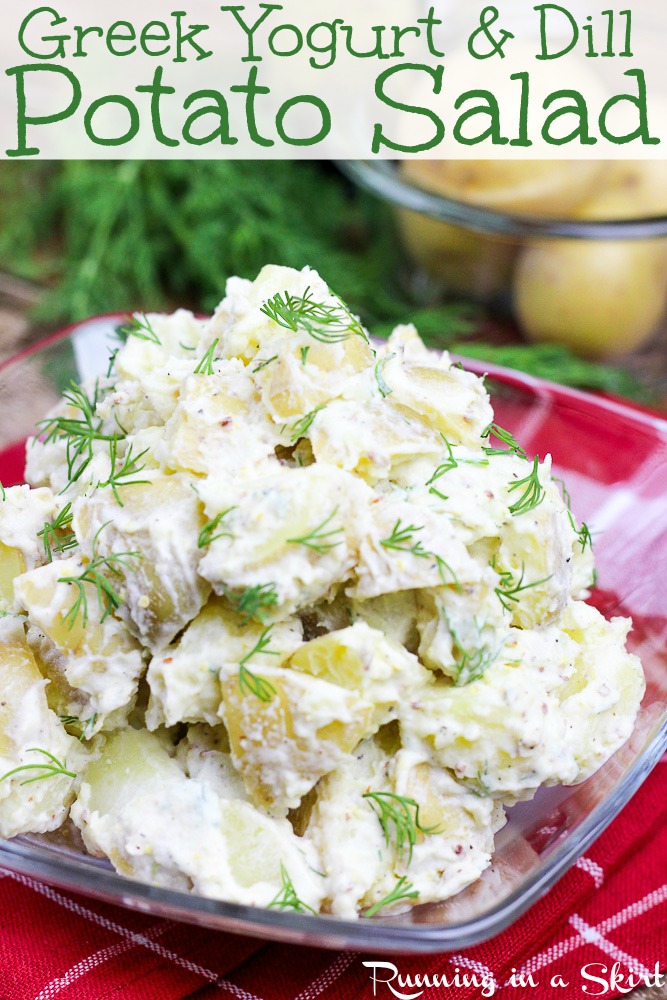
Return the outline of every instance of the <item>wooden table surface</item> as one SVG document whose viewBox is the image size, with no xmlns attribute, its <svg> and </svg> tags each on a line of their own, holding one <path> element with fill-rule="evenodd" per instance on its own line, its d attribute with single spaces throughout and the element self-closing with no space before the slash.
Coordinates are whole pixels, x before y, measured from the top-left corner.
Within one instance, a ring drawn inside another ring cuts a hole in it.
<svg viewBox="0 0 667 1000">
<path fill-rule="evenodd" d="M 33 324 L 28 317 L 29 313 L 39 296 L 39 290 L 28 283 L 0 273 L 0 362 L 10 356 L 50 331 Z M 667 413 L 667 352 L 663 341 L 656 346 L 651 347 L 649 354 L 633 361 L 633 365 L 652 365 L 654 373 L 663 389 L 663 407 Z M 632 1000 L 667 1000 L 667 985 L 657 989 L 640 989 L 631 995 Z M 206 995 L 197 993 L 197 997 Z"/>
</svg>

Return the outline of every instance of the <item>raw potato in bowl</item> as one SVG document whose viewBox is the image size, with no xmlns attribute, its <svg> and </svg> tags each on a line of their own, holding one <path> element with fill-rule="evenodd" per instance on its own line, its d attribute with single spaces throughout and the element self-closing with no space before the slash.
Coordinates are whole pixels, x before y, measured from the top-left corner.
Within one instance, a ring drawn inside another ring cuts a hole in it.
<svg viewBox="0 0 667 1000">
<path fill-rule="evenodd" d="M 399 327 L 383 346 L 374 346 L 361 323 L 313 270 L 266 267 L 254 282 L 232 277 L 215 316 L 204 322 L 181 310 L 172 316 L 136 315 L 120 330 L 121 344 L 104 378 L 69 389 L 27 446 L 28 483 L 0 492 L 0 836 L 50 831 L 72 821 L 87 847 L 128 877 L 242 904 L 355 918 L 448 898 L 478 878 L 490 862 L 506 805 L 531 797 L 541 785 L 579 783 L 601 766 L 629 737 L 645 686 L 639 660 L 625 650 L 628 620 L 607 621 L 584 601 L 594 574 L 589 530 L 578 525 L 550 474 L 550 459 L 531 458 L 495 420 L 483 381 L 425 347 L 413 326 Z"/>
</svg>

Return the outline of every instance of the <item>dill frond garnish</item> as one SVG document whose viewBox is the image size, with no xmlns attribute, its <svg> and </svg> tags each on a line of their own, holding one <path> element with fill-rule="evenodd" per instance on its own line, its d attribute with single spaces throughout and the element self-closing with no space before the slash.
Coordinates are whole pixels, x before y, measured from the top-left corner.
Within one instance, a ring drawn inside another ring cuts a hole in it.
<svg viewBox="0 0 667 1000">
<path fill-rule="evenodd" d="M 440 577 L 443 585 L 448 585 L 448 581 L 445 577 L 445 569 L 451 577 L 454 583 L 455 588 L 458 593 L 462 593 L 462 587 L 455 572 L 449 564 L 440 556 L 434 553 L 429 554 L 435 559 Z"/>
<path fill-rule="evenodd" d="M 400 517 L 396 522 L 390 536 L 380 542 L 383 547 L 394 550 L 408 552 L 420 558 L 431 558 L 432 554 L 424 549 L 420 541 L 413 542 L 413 535 L 423 530 L 423 526 L 409 525 L 405 527 L 401 527 L 402 522 Z"/>
<path fill-rule="evenodd" d="M 102 622 L 123 604 L 122 599 L 109 579 L 103 575 L 102 569 L 119 577 L 121 573 L 120 568 L 131 569 L 128 560 L 141 558 L 139 552 L 112 553 L 107 556 L 97 555 L 97 545 L 100 533 L 111 523 L 107 522 L 99 529 L 94 538 L 92 548 L 92 558 L 79 576 L 59 578 L 58 582 L 69 584 L 77 588 L 77 594 L 72 606 L 63 619 L 72 630 L 81 612 L 83 626 L 87 625 L 89 617 L 88 597 L 85 584 L 92 585 L 95 589 Z"/>
<path fill-rule="evenodd" d="M 298 538 L 291 538 L 287 539 L 287 543 L 297 544 L 301 544 L 321 554 L 325 554 L 341 543 L 340 539 L 336 541 L 332 542 L 325 540 L 341 533 L 345 530 L 341 527 L 327 531 L 322 530 L 327 527 L 339 511 L 337 506 L 328 517 L 319 525 L 307 534 Z"/>
<path fill-rule="evenodd" d="M 61 775 L 75 779 L 77 774 L 66 769 L 66 764 L 61 761 L 48 751 L 38 748 L 28 748 L 27 752 L 32 752 L 41 754 L 46 757 L 48 762 L 22 765 L 15 768 L 9 771 L 0 777 L 0 782 L 13 776 L 20 773 L 38 770 L 43 772 L 20 782 L 20 786 L 24 786 L 34 782 Z"/>
<path fill-rule="evenodd" d="M 510 493 L 525 487 L 524 491 L 518 500 L 508 508 L 512 515 L 524 514 L 534 509 L 542 503 L 546 494 L 539 480 L 539 457 L 536 455 L 533 461 L 532 469 L 528 476 L 511 483 L 507 488 Z"/>
<path fill-rule="evenodd" d="M 452 447 L 449 441 L 448 441 L 441 432 L 441 437 L 447 449 L 448 455 L 447 459 L 437 467 L 432 477 L 427 481 L 426 485 L 429 486 L 446 473 L 451 470 L 458 467 L 458 462 L 454 456 Z"/>
<path fill-rule="evenodd" d="M 588 545 L 592 551 L 593 545 L 592 536 L 589 528 L 586 522 L 582 522 L 580 529 L 577 529 L 576 523 L 573 516 L 571 506 L 571 498 L 563 479 L 552 476 L 552 480 L 560 485 L 563 499 L 567 509 L 569 520 L 573 530 L 578 537 L 581 547 L 582 554 Z"/>
<path fill-rule="evenodd" d="M 592 550 L 593 545 L 591 532 L 588 526 L 585 522 L 582 521 L 581 528 L 577 531 L 574 519 L 570 513 L 570 520 L 573 528 L 578 537 L 582 552 L 582 554 L 588 545 Z"/>
<path fill-rule="evenodd" d="M 306 436 L 311 427 L 317 413 L 325 408 L 325 404 L 322 404 L 310 411 L 292 425 L 290 439 L 294 443 L 301 438 Z"/>
<path fill-rule="evenodd" d="M 129 338 L 131 336 L 141 340 L 147 341 L 162 347 L 162 343 L 152 326 L 146 315 L 137 313 L 132 316 L 123 324 L 116 328 L 117 335 L 123 339 Z"/>
<path fill-rule="evenodd" d="M 108 362 L 108 366 L 106 374 L 106 377 L 110 379 L 111 378 L 117 356 L 121 348 L 116 348 L 110 352 Z"/>
<path fill-rule="evenodd" d="M 415 899 L 419 898 L 419 892 L 415 890 L 413 884 L 407 881 L 406 877 L 402 876 L 398 881 L 392 891 L 385 897 L 376 903 L 367 910 L 363 916 L 370 917 L 376 914 L 379 910 L 388 905 L 402 900 Z"/>
<path fill-rule="evenodd" d="M 314 914 L 316 911 L 303 901 L 299 899 L 290 877 L 284 865 L 281 862 L 281 876 L 282 888 L 276 896 L 268 905 L 269 909 L 289 910 L 302 913 L 308 912 Z"/>
<path fill-rule="evenodd" d="M 194 370 L 194 374 L 214 375 L 214 371 L 213 364 L 215 360 L 214 354 L 219 342 L 218 338 L 216 338 L 203 356 Z"/>
<path fill-rule="evenodd" d="M 499 599 L 502 606 L 509 611 L 513 610 L 508 601 L 518 603 L 519 599 L 518 594 L 522 592 L 536 587 L 547 582 L 552 578 L 553 574 L 531 583 L 524 583 L 525 569 L 525 565 L 522 561 L 520 577 L 517 582 L 510 570 L 500 572 L 496 565 L 496 557 L 494 557 L 489 564 L 498 574 L 500 578 L 500 584 L 495 588 L 495 592 Z"/>
<path fill-rule="evenodd" d="M 265 360 L 260 362 L 257 366 L 252 369 L 252 373 L 256 373 L 262 370 L 274 361 L 278 359 L 278 355 L 275 355 Z"/>
<path fill-rule="evenodd" d="M 446 501 L 450 498 L 443 494 L 434 487 L 432 485 L 429 490 L 429 494 L 433 495 L 437 497 L 442 501 Z"/>
<path fill-rule="evenodd" d="M 396 551 L 408 552 L 417 557 L 433 560 L 437 567 L 439 575 L 443 585 L 449 585 L 445 575 L 445 571 L 450 575 L 458 592 L 462 589 L 456 574 L 449 564 L 440 555 L 425 549 L 419 540 L 413 541 L 413 536 L 418 532 L 424 530 L 422 526 L 409 525 L 401 528 L 402 522 L 400 517 L 396 522 L 390 536 L 379 543 L 384 547 Z"/>
<path fill-rule="evenodd" d="M 228 530 L 217 531 L 223 521 L 232 511 L 238 508 L 235 505 L 228 508 L 219 514 L 213 519 L 205 524 L 201 529 L 198 536 L 197 548 L 203 548 L 211 544 L 216 540 L 223 537 L 233 538 L 233 534 Z"/>
<path fill-rule="evenodd" d="M 508 431 L 496 423 L 490 423 L 481 434 L 482 439 L 488 439 L 492 436 L 496 438 L 507 447 L 503 448 L 484 447 L 483 451 L 490 456 L 513 454 L 522 459 L 527 459 L 525 450 L 519 444 L 515 437 Z"/>
<path fill-rule="evenodd" d="M 492 792 L 485 780 L 488 775 L 488 764 L 485 764 L 483 768 L 478 769 L 477 775 L 474 780 L 476 784 L 471 784 L 467 785 L 468 790 L 473 794 L 479 797 L 492 797 Z"/>
<path fill-rule="evenodd" d="M 92 732 L 97 721 L 98 713 L 96 712 L 85 720 L 81 720 L 78 716 L 64 715 L 60 715 L 59 718 L 64 727 L 77 728 L 81 731 L 78 738 L 81 743 L 84 739 L 87 732 Z"/>
<path fill-rule="evenodd" d="M 488 466 L 488 459 L 477 459 L 455 458 L 451 444 L 441 431 L 440 436 L 447 450 L 447 459 L 437 467 L 432 477 L 427 481 L 426 486 L 430 486 L 444 474 L 456 468 L 461 464 Z"/>
<path fill-rule="evenodd" d="M 261 653 L 265 655 L 278 656 L 279 652 L 268 648 L 270 641 L 270 636 L 273 626 L 265 628 L 253 649 L 242 658 L 239 664 L 239 672 L 238 676 L 239 686 L 243 695 L 252 694 L 262 701 L 267 702 L 271 701 L 276 692 L 275 687 L 265 679 L 256 675 L 247 667 L 247 663 L 255 656 Z"/>
<path fill-rule="evenodd" d="M 354 317 L 342 300 L 336 297 L 334 303 L 316 302 L 311 291 L 308 287 L 302 296 L 293 295 L 287 291 L 277 294 L 263 305 L 260 311 L 280 326 L 293 332 L 303 331 L 318 341 L 328 344 L 340 342 L 348 339 L 351 335 L 356 335 L 367 341 L 367 336 L 359 320 Z"/>
<path fill-rule="evenodd" d="M 571 512 L 571 498 L 569 492 L 563 479 L 558 477 L 552 476 L 552 481 L 557 483 L 561 486 L 562 497 L 568 511 Z"/>
<path fill-rule="evenodd" d="M 88 398 L 81 387 L 72 382 L 69 388 L 63 392 L 63 397 L 69 406 L 80 412 L 81 416 L 77 418 L 62 416 L 48 418 L 38 423 L 45 444 L 58 440 L 66 440 L 66 458 L 68 473 L 68 486 L 78 480 L 93 459 L 93 441 L 112 442 L 114 438 L 123 439 L 127 435 L 118 423 L 121 434 L 107 435 L 102 432 L 102 419 L 95 416 L 99 395 L 99 387 L 96 381 L 92 400 Z"/>
<path fill-rule="evenodd" d="M 120 487 L 145 484 L 150 480 L 130 478 L 139 475 L 145 468 L 145 464 L 139 464 L 142 458 L 149 452 L 147 448 L 134 458 L 132 453 L 134 446 L 130 446 L 119 469 L 116 469 L 118 444 L 118 439 L 114 436 L 109 443 L 109 454 L 111 469 L 110 477 L 106 481 L 97 483 L 97 488 L 111 487 L 114 496 L 119 506 L 124 507 L 118 491 Z"/>
<path fill-rule="evenodd" d="M 6 500 L 6 491 L 1 481 L 0 484 L 0 498 L 4 503 Z"/>
<path fill-rule="evenodd" d="M 435 826 L 427 827 L 422 826 L 419 820 L 419 805 L 414 799 L 402 796 L 389 792 L 368 792 L 362 796 L 369 804 L 376 814 L 382 828 L 386 844 L 389 845 L 393 835 L 396 851 L 400 858 L 407 846 L 408 852 L 408 866 L 411 862 L 414 847 L 417 842 L 418 833 L 425 835 L 434 833 L 438 830 Z"/>
<path fill-rule="evenodd" d="M 391 394 L 393 390 L 388 386 L 383 376 L 383 369 L 392 359 L 396 357 L 396 352 L 379 359 L 376 364 L 374 370 L 375 379 L 382 397 L 385 398 Z"/>
<path fill-rule="evenodd" d="M 257 618 L 261 623 L 264 619 L 263 610 L 275 606 L 278 601 L 278 596 L 274 582 L 261 585 L 255 585 L 242 589 L 223 588 L 225 595 L 236 611 L 243 615 L 243 624 L 247 624 L 252 618 Z"/>
<path fill-rule="evenodd" d="M 305 347 L 300 348 L 301 363 L 303 367 L 306 365 L 308 352 L 310 351 L 310 346 L 305 346 Z"/>
<path fill-rule="evenodd" d="M 63 553 L 77 546 L 77 540 L 71 528 L 73 518 L 71 502 L 68 502 L 52 522 L 45 522 L 42 530 L 38 533 L 38 537 L 42 539 L 46 558 L 50 564 L 53 560 L 53 551 Z"/>
<path fill-rule="evenodd" d="M 502 643 L 495 652 L 484 645 L 471 649 L 466 648 L 455 630 L 447 620 L 448 627 L 453 640 L 454 648 L 460 658 L 455 664 L 456 674 L 454 685 L 459 688 L 482 678 L 497 659 L 504 643 Z"/>
</svg>

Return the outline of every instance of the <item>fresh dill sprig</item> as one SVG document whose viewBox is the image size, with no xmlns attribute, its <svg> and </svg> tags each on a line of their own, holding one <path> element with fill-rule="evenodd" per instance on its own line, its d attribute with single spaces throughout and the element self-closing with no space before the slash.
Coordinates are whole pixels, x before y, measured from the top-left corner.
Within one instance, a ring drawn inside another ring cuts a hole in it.
<svg viewBox="0 0 667 1000">
<path fill-rule="evenodd" d="M 305 367 L 307 360 L 307 356 L 310 350 L 310 346 L 300 347 L 301 364 Z"/>
<path fill-rule="evenodd" d="M 341 299 L 336 297 L 335 303 L 316 302 L 309 287 L 302 296 L 293 295 L 287 291 L 277 294 L 263 305 L 260 311 L 280 326 L 293 332 L 304 331 L 314 339 L 323 343 L 330 344 L 346 340 L 354 334 L 368 341 L 367 336 L 359 320 L 353 316 Z"/>
<path fill-rule="evenodd" d="M 120 507 L 124 506 L 118 491 L 121 487 L 145 484 L 150 480 L 130 478 L 139 475 L 145 468 L 145 464 L 139 464 L 142 458 L 149 452 L 147 448 L 134 458 L 132 453 L 134 447 L 130 445 L 120 468 L 116 471 L 118 443 L 118 439 L 114 436 L 109 443 L 109 455 L 111 468 L 110 477 L 106 481 L 97 483 L 97 489 L 111 487 L 114 496 Z"/>
<path fill-rule="evenodd" d="M 589 528 L 586 522 L 582 522 L 580 529 L 577 529 L 576 523 L 573 516 L 571 506 L 571 498 L 569 492 L 563 479 L 558 477 L 552 476 L 552 480 L 560 485 L 563 499 L 566 506 L 569 519 L 573 530 L 578 537 L 581 547 L 582 553 L 588 545 L 592 551 L 593 545 L 592 536 Z"/>
<path fill-rule="evenodd" d="M 103 420 L 95 415 L 99 397 L 99 387 L 96 381 L 93 398 L 89 399 L 80 386 L 72 382 L 69 388 L 63 392 L 63 397 L 69 406 L 81 413 L 80 417 L 55 416 L 39 422 L 37 426 L 43 435 L 45 444 L 58 440 L 66 440 L 66 457 L 69 485 L 78 480 L 93 459 L 93 441 L 111 442 L 115 438 L 124 438 L 127 434 L 118 424 L 121 434 L 108 435 L 101 432 Z"/>
<path fill-rule="evenodd" d="M 456 687 L 465 686 L 481 678 L 497 659 L 503 644 L 493 653 L 488 647 L 483 645 L 473 649 L 467 649 L 450 623 L 447 621 L 448 627 L 453 640 L 453 644 L 461 659 L 456 664 L 456 677 L 454 683 Z"/>
<path fill-rule="evenodd" d="M 162 347 L 162 343 L 152 326 L 146 315 L 137 313 L 132 316 L 123 324 L 116 328 L 116 334 L 122 338 L 127 338 L 132 336 L 138 339 L 150 342 Z"/>
<path fill-rule="evenodd" d="M 214 354 L 219 342 L 218 338 L 216 338 L 203 356 L 194 370 L 194 374 L 214 375 L 214 371 L 213 364 L 215 360 Z"/>
<path fill-rule="evenodd" d="M 581 527 L 578 531 L 574 519 L 570 512 L 568 512 L 569 514 L 572 527 L 576 534 L 581 547 L 582 554 L 588 545 L 592 551 L 593 545 L 592 535 L 586 522 L 582 522 Z"/>
<path fill-rule="evenodd" d="M 223 588 L 225 595 L 236 611 L 243 615 L 243 624 L 247 624 L 252 618 L 257 618 L 261 623 L 264 619 L 263 610 L 277 605 L 278 595 L 274 582 L 260 585 L 255 585 L 242 589 Z"/>
<path fill-rule="evenodd" d="M 393 353 L 380 358 L 377 362 L 374 369 L 374 374 L 376 382 L 382 398 L 385 398 L 391 394 L 393 390 L 388 386 L 383 376 L 383 369 L 392 359 L 396 357 L 396 353 Z"/>
<path fill-rule="evenodd" d="M 412 883 L 408 882 L 404 875 L 398 881 L 390 893 L 367 910 L 364 915 L 366 917 L 371 917 L 384 907 L 398 901 L 418 898 L 419 894 Z"/>
<path fill-rule="evenodd" d="M 435 561 L 441 581 L 445 586 L 449 583 L 445 575 L 445 570 L 450 575 L 458 592 L 462 589 L 456 574 L 449 564 L 440 555 L 425 549 L 419 540 L 413 541 L 413 536 L 418 532 L 424 530 L 422 526 L 409 525 L 403 528 L 400 517 L 396 522 L 390 536 L 379 543 L 384 547 L 396 551 L 408 552 L 417 557 L 430 559 Z"/>
<path fill-rule="evenodd" d="M 427 481 L 426 486 L 430 486 L 444 474 L 456 468 L 461 464 L 488 466 L 488 459 L 475 459 L 455 458 L 451 444 L 441 431 L 440 436 L 447 450 L 447 459 L 437 467 L 432 477 Z"/>
<path fill-rule="evenodd" d="M 485 764 L 483 768 L 479 768 L 476 776 L 474 780 L 475 784 L 471 784 L 467 785 L 468 790 L 473 794 L 479 797 L 485 797 L 490 798 L 492 795 L 492 791 L 484 779 L 488 776 L 488 764 Z"/>
<path fill-rule="evenodd" d="M 256 373 L 262 370 L 274 361 L 278 359 L 278 355 L 275 355 L 265 360 L 260 362 L 257 366 L 252 369 L 252 373 Z"/>
<path fill-rule="evenodd" d="M 452 447 L 450 443 L 441 432 L 441 437 L 446 447 L 448 454 L 447 459 L 437 467 L 432 477 L 427 481 L 426 485 L 430 486 L 444 474 L 458 467 L 458 462 L 454 456 Z"/>
<path fill-rule="evenodd" d="M 272 901 L 268 905 L 268 909 L 290 910 L 302 913 L 308 912 L 314 914 L 316 911 L 306 903 L 299 899 L 290 877 L 282 862 L 281 863 L 281 876 L 282 888 Z"/>
<path fill-rule="evenodd" d="M 93 730 L 97 721 L 98 713 L 96 712 L 86 720 L 82 720 L 78 717 L 69 715 L 60 715 L 59 718 L 64 727 L 80 728 L 80 734 L 78 738 L 81 743 L 84 740 L 86 733 Z"/>
<path fill-rule="evenodd" d="M 279 652 L 268 648 L 270 641 L 270 636 L 273 626 L 265 628 L 253 649 L 242 658 L 239 664 L 239 672 L 238 676 L 239 686 L 243 695 L 252 694 L 262 701 L 267 702 L 271 701 L 276 692 L 275 687 L 268 681 L 249 670 L 247 663 L 255 656 L 261 653 L 265 655 L 278 656 Z"/>
<path fill-rule="evenodd" d="M 110 614 L 121 606 L 122 599 L 110 581 L 101 571 L 105 570 L 117 576 L 122 576 L 119 567 L 129 570 L 128 559 L 141 559 L 140 552 L 131 552 L 113 553 L 107 556 L 97 555 L 97 545 L 100 533 L 111 523 L 107 522 L 99 529 L 94 538 L 92 548 L 92 559 L 79 576 L 59 578 L 58 582 L 70 584 L 77 588 L 77 595 L 72 606 L 63 619 L 72 630 L 81 612 L 84 628 L 87 624 L 89 617 L 88 599 L 85 584 L 94 586 L 103 623 Z"/>
<path fill-rule="evenodd" d="M 417 842 L 418 833 L 425 835 L 436 833 L 436 826 L 426 827 L 422 826 L 419 820 L 419 805 L 414 799 L 402 796 L 389 792 L 368 792 L 362 796 L 369 804 L 376 814 L 382 828 L 386 844 L 389 845 L 392 838 L 392 831 L 397 855 L 401 856 L 407 846 L 408 852 L 408 866 L 411 862 L 414 847 Z"/>
<path fill-rule="evenodd" d="M 401 527 L 402 522 L 400 517 L 396 522 L 390 536 L 380 542 L 383 547 L 394 550 L 408 552 L 420 558 L 432 558 L 432 553 L 425 550 L 420 541 L 413 541 L 414 534 L 423 530 L 423 526 L 408 525 L 405 527 Z"/>
<path fill-rule="evenodd" d="M 16 774 L 38 770 L 42 773 L 20 782 L 21 787 L 31 783 L 59 775 L 69 777 L 73 779 L 76 778 L 76 773 L 67 770 L 66 765 L 48 751 L 40 748 L 28 748 L 27 752 L 32 752 L 44 755 L 50 763 L 45 762 L 41 764 L 27 764 L 19 766 L 9 771 L 0 777 L 0 782 L 11 777 Z"/>
<path fill-rule="evenodd" d="M 558 477 L 552 476 L 552 481 L 557 483 L 560 485 L 563 499 L 568 511 L 571 513 L 571 498 L 569 492 L 563 479 Z"/>
<path fill-rule="evenodd" d="M 108 362 L 108 366 L 106 374 L 106 377 L 110 379 L 111 378 L 117 356 L 121 348 L 116 348 L 110 352 Z"/>
<path fill-rule="evenodd" d="M 1 481 L 0 482 L 0 498 L 4 503 L 6 500 L 6 491 Z"/>
<path fill-rule="evenodd" d="M 325 540 L 341 533 L 345 530 L 341 527 L 327 531 L 322 530 L 327 527 L 339 511 L 337 506 L 328 517 L 320 524 L 306 535 L 296 538 L 291 538 L 287 539 L 287 543 L 301 544 L 321 554 L 325 554 L 335 547 L 341 544 L 341 539 L 331 542 Z"/>
<path fill-rule="evenodd" d="M 292 425 L 290 439 L 294 443 L 301 438 L 306 436 L 311 427 L 317 413 L 325 408 L 325 404 L 321 404 L 306 414 Z"/>
<path fill-rule="evenodd" d="M 433 495 L 437 497 L 442 501 L 446 501 L 450 498 L 446 495 L 445 495 L 435 488 L 432 485 L 429 489 L 429 494 Z"/>
<path fill-rule="evenodd" d="M 507 610 L 511 612 L 513 610 L 511 606 L 508 602 L 513 602 L 518 603 L 519 599 L 518 594 L 522 592 L 536 587 L 547 582 L 552 578 L 552 574 L 545 578 L 529 583 L 524 583 L 525 569 L 525 565 L 522 561 L 520 577 L 517 582 L 511 570 L 500 571 L 496 564 L 496 558 L 495 555 L 489 564 L 498 574 L 500 578 L 500 584 L 495 588 L 495 592 L 499 599 L 502 606 Z"/>
<path fill-rule="evenodd" d="M 484 439 L 490 439 L 491 435 L 495 437 L 507 447 L 503 448 L 484 447 L 483 451 L 490 456 L 513 454 L 522 459 L 527 459 L 525 450 L 522 448 L 514 436 L 510 432 L 494 422 L 487 426 L 480 436 Z"/>
<path fill-rule="evenodd" d="M 199 532 L 197 544 L 199 548 L 203 548 L 211 544 L 216 540 L 223 537 L 233 538 L 233 534 L 228 530 L 218 531 L 222 522 L 233 510 L 237 509 L 236 504 L 226 509 L 204 525 Z"/>
<path fill-rule="evenodd" d="M 71 503 L 67 503 L 53 521 L 45 521 L 42 530 L 37 532 L 37 537 L 42 539 L 44 547 L 44 554 L 49 562 L 53 562 L 53 549 L 57 552 L 67 552 L 79 545 L 71 526 L 73 518 Z"/>
<path fill-rule="evenodd" d="M 448 581 L 445 577 L 445 569 L 453 580 L 455 588 L 458 593 L 462 593 L 462 587 L 455 572 L 449 564 L 440 556 L 434 553 L 430 553 L 436 562 L 439 574 L 443 585 L 448 585 Z"/>
<path fill-rule="evenodd" d="M 531 471 L 526 477 L 511 483 L 507 488 L 510 493 L 525 487 L 524 491 L 518 500 L 508 508 L 512 515 L 524 514 L 534 509 L 542 503 L 546 494 L 539 480 L 539 458 L 536 454 Z"/>
</svg>

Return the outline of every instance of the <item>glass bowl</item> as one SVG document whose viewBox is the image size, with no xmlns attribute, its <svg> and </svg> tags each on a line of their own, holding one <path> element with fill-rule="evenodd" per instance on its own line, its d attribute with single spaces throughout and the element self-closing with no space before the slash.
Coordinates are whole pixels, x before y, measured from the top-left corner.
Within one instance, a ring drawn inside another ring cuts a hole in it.
<svg viewBox="0 0 667 1000">
<path fill-rule="evenodd" d="M 647 344 L 659 329 L 663 329 L 667 306 L 667 161 L 654 161 L 641 169 L 650 173 L 636 176 L 632 162 L 599 166 L 617 172 L 607 191 L 604 174 L 586 180 L 586 197 L 595 196 L 598 214 L 604 209 L 624 217 L 592 219 L 552 217 L 558 200 L 568 196 L 569 187 L 540 199 L 524 178 L 519 197 L 536 215 L 484 207 L 481 203 L 485 161 L 474 161 L 474 204 L 435 193 L 444 186 L 437 163 L 432 160 L 434 173 L 423 173 L 432 163 L 421 161 L 405 161 L 412 174 L 406 176 L 396 161 L 340 161 L 339 167 L 352 182 L 392 205 L 406 260 L 399 277 L 417 300 L 427 305 L 444 297 L 479 301 L 504 318 L 511 316 L 528 339 L 559 343 L 590 357 L 625 354 Z M 496 205 L 513 204 L 509 186 L 490 190 Z M 656 204 L 655 196 L 664 207 L 662 215 L 641 218 L 641 204 Z M 465 165 L 463 160 L 453 181 L 448 175 L 446 183 L 463 185 Z M 566 161 L 542 165 L 570 171 L 578 164 Z M 637 206 L 636 217 L 626 218 L 628 204 Z M 538 175 L 533 184 L 548 187 L 549 174 L 545 182 Z M 509 167 L 530 167 L 526 164 L 509 163 Z"/>
<path fill-rule="evenodd" d="M 622 809 L 667 747 L 667 602 L 664 586 L 667 570 L 667 421 L 613 400 L 598 398 L 491 366 L 465 362 L 476 373 L 485 371 L 499 422 L 510 429 L 529 451 L 553 454 L 556 474 L 565 477 L 577 516 L 585 518 L 594 534 L 601 585 L 591 600 L 607 614 L 631 614 L 635 623 L 629 646 L 641 656 L 647 677 L 647 690 L 633 736 L 598 773 L 577 787 L 543 789 L 533 800 L 508 810 L 508 823 L 499 835 L 492 865 L 479 881 L 446 903 L 421 905 L 397 917 L 352 921 L 240 906 L 136 882 L 117 875 L 107 862 L 87 856 L 77 841 L 59 835 L 27 836 L 0 842 L 0 867 L 96 898 L 145 912 L 208 927 L 273 940 L 339 949 L 371 950 L 377 954 L 457 950 L 485 940 L 508 926 L 559 879 Z M 78 380 L 105 371 L 111 335 L 121 316 L 97 317 L 59 334 L 0 366 L 0 478 L 6 487 L 22 481 L 25 439 L 72 378 Z"/>
</svg>

